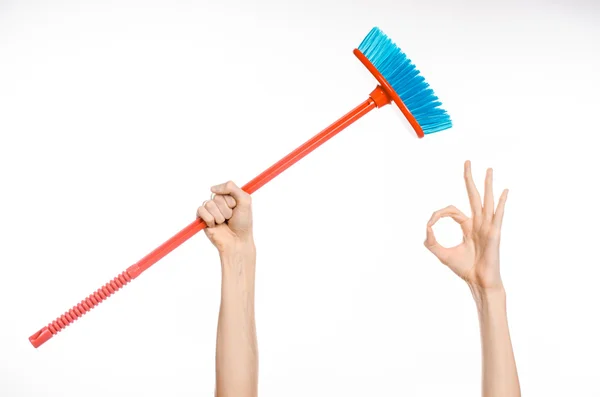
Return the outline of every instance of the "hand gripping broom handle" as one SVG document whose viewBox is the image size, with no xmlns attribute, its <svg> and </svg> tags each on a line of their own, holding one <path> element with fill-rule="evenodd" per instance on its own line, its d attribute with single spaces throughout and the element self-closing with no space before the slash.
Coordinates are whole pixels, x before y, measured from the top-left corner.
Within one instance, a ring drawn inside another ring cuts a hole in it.
<svg viewBox="0 0 600 397">
<path fill-rule="evenodd" d="M 206 227 L 205 223 L 197 219 L 176 234 L 149 254 L 93 293 L 78 304 L 51 323 L 32 335 L 29 339 L 33 346 L 37 348 L 63 329 L 110 296 L 180 245 L 194 235 Z M 390 102 L 389 97 L 379 85 L 371 94 L 369 98 L 351 111 L 286 156 L 245 185 L 242 189 L 247 193 L 251 194 L 341 131 L 377 107 L 381 107 Z"/>
</svg>

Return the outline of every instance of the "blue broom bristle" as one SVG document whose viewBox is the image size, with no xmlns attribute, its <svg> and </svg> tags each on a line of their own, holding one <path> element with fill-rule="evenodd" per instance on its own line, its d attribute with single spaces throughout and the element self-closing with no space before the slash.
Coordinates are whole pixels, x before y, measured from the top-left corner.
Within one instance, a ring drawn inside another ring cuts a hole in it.
<svg viewBox="0 0 600 397">
<path fill-rule="evenodd" d="M 377 69 L 395 91 L 421 127 L 424 134 L 430 134 L 450 128 L 452 124 L 450 117 L 446 111 L 441 108 L 442 104 L 419 71 L 411 61 L 379 28 L 374 27 L 364 39 L 358 48 Z"/>
</svg>

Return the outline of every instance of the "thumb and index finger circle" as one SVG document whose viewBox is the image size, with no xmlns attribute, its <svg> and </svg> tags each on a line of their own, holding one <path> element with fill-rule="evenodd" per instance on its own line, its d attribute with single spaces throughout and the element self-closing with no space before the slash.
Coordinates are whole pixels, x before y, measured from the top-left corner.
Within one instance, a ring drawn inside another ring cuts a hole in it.
<svg viewBox="0 0 600 397">
<path fill-rule="evenodd" d="M 465 234 L 468 230 L 468 217 L 453 205 L 450 205 L 433 213 L 427 224 L 427 230 L 426 239 L 424 243 L 425 247 L 435 255 L 440 261 L 445 262 L 446 259 L 449 252 L 449 249 L 439 244 L 433 231 L 433 226 L 441 219 L 445 217 L 449 217 L 459 224 Z"/>
</svg>

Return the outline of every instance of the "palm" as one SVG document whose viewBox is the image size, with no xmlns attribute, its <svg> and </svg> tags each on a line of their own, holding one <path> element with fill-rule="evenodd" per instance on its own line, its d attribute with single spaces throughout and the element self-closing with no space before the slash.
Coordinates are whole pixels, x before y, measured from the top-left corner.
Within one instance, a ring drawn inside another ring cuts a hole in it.
<svg viewBox="0 0 600 397">
<path fill-rule="evenodd" d="M 470 283 L 474 283 L 486 288 L 498 285 L 500 281 L 499 266 L 499 239 L 493 234 L 489 228 L 482 228 L 474 233 L 472 229 L 472 218 L 467 221 L 469 231 L 464 234 L 462 243 L 455 247 L 449 249 L 448 256 L 445 264 L 461 278 Z"/>
<path fill-rule="evenodd" d="M 211 232 L 211 240 L 216 241 L 223 242 L 223 244 L 231 243 L 249 233 L 252 228 L 252 214 L 249 206 L 239 206 L 232 212 L 232 216 L 224 223 L 215 226 Z"/>
</svg>

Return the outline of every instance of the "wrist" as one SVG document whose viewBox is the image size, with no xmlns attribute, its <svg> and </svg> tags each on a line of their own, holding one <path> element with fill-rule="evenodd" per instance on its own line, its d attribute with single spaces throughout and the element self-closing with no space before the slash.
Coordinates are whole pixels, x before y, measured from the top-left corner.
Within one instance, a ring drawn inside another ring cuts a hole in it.
<svg viewBox="0 0 600 397">
<path fill-rule="evenodd" d="M 219 251 L 223 275 L 223 277 L 238 275 L 242 275 L 253 278 L 256 260 L 256 248 L 253 241 L 239 241 Z"/>
<path fill-rule="evenodd" d="M 503 285 L 501 285 L 489 288 L 483 287 L 479 285 L 468 283 L 470 289 L 478 310 L 480 314 L 485 311 L 494 310 L 506 310 L 506 293 Z"/>
<path fill-rule="evenodd" d="M 227 244 L 221 247 L 217 247 L 219 254 L 222 260 L 231 257 L 241 254 L 248 254 L 255 253 L 256 250 L 252 234 L 244 237 L 236 237 Z"/>
</svg>

